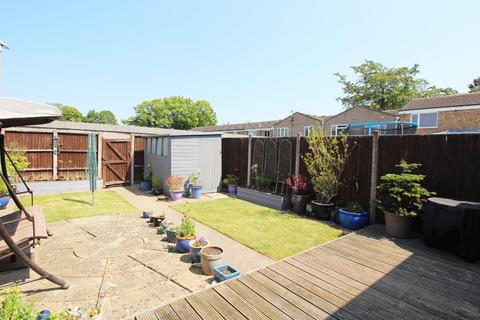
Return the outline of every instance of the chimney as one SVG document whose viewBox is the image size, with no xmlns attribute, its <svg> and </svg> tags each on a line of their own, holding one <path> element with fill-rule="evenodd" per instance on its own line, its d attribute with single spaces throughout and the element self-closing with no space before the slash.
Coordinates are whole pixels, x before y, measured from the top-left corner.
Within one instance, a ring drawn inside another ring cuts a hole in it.
<svg viewBox="0 0 480 320">
<path fill-rule="evenodd" d="M 0 41 L 0 98 L 2 95 L 2 81 L 3 71 L 2 66 L 3 52 L 4 50 L 8 50 L 9 48 L 6 44 Z"/>
</svg>

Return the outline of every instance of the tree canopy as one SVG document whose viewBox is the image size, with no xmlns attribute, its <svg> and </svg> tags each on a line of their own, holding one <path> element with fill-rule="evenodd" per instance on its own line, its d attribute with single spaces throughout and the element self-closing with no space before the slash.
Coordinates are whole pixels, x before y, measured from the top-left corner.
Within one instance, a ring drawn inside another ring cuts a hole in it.
<svg viewBox="0 0 480 320">
<path fill-rule="evenodd" d="M 338 73 L 334 74 L 338 77 L 338 81 L 343 87 L 344 96 L 337 98 L 345 107 L 362 106 L 376 110 L 386 110 L 399 109 L 412 100 L 416 98 L 438 96 L 455 94 L 458 92 L 451 88 L 439 88 L 432 85 L 425 79 L 418 77 L 420 65 L 416 64 L 411 67 L 388 68 L 380 63 L 368 60 L 357 66 L 351 67 L 358 78 L 354 81 L 348 80 L 346 75 Z"/>
<path fill-rule="evenodd" d="M 477 78 L 473 80 L 471 84 L 468 85 L 469 91 L 470 93 L 479 92 L 480 92 L 480 77 L 477 77 Z"/>
<path fill-rule="evenodd" d="M 82 122 L 83 120 L 83 116 L 81 112 L 77 109 L 74 107 L 66 105 L 62 105 L 60 108 L 61 114 L 61 118 L 59 119 L 63 121 L 78 122 Z"/>
<path fill-rule="evenodd" d="M 151 127 L 181 129 L 187 130 L 195 127 L 204 126 L 215 125 L 217 122 L 216 114 L 208 101 L 200 100 L 195 102 L 188 98 L 176 96 L 145 101 L 135 107 L 135 114 L 123 122 L 131 125 Z"/>
<path fill-rule="evenodd" d="M 115 116 L 111 111 L 107 110 L 103 110 L 99 112 L 94 111 L 96 110 L 91 109 L 83 119 L 83 122 L 93 123 L 106 124 L 117 124 L 117 120 Z"/>
</svg>

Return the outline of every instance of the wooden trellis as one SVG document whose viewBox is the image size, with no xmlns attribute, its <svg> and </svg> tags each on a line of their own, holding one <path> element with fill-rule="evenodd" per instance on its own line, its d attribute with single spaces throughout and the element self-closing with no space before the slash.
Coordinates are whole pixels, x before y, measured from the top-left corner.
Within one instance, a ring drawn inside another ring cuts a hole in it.
<svg viewBox="0 0 480 320">
<path fill-rule="evenodd" d="M 264 160 L 265 159 L 264 154 L 264 143 L 261 139 L 257 139 L 255 142 L 253 152 L 253 158 L 252 165 L 256 165 L 257 167 L 257 174 L 259 174 L 263 172 Z"/>
<path fill-rule="evenodd" d="M 277 167 L 277 141 L 273 139 L 269 139 L 266 144 L 265 149 L 265 163 L 263 172 L 267 175 L 275 179 Z"/>
<path fill-rule="evenodd" d="M 276 178 L 275 188 L 275 192 L 279 191 L 278 190 L 278 186 L 280 185 L 280 193 L 286 193 L 286 181 L 285 181 L 287 177 L 291 176 L 292 172 L 292 142 L 288 139 L 282 139 L 279 144 L 278 151 L 278 166 Z"/>
</svg>

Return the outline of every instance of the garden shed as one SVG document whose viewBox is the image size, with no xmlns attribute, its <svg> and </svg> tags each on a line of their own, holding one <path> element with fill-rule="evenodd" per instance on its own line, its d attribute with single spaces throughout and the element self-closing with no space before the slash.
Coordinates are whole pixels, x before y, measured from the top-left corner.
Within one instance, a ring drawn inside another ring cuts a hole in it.
<svg viewBox="0 0 480 320">
<path fill-rule="evenodd" d="M 221 148 L 222 142 L 222 133 L 185 132 L 179 133 L 175 132 L 155 137 L 147 137 L 145 143 L 145 165 L 151 165 L 152 174 L 159 177 L 166 188 L 165 181 L 169 176 L 183 176 L 186 182 L 193 172 L 199 172 L 204 193 L 217 192 L 221 186 L 222 164 Z"/>
</svg>

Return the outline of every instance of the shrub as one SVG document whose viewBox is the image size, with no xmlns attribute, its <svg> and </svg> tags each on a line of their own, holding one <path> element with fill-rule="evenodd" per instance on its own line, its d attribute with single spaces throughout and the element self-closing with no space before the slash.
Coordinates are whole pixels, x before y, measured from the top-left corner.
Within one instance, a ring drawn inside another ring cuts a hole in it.
<svg viewBox="0 0 480 320">
<path fill-rule="evenodd" d="M 239 177 L 235 175 L 231 174 L 230 174 L 225 177 L 227 178 L 224 178 L 223 182 L 226 186 L 231 185 L 238 185 L 239 181 Z"/>
<path fill-rule="evenodd" d="M 263 174 L 257 174 L 255 181 L 256 187 L 260 190 L 268 190 L 270 187 L 274 180 L 274 178 L 266 174 L 261 173 Z"/>
<path fill-rule="evenodd" d="M 7 171 L 10 182 L 13 186 L 17 185 L 20 181 L 20 178 L 15 169 L 16 167 L 20 173 L 25 171 L 29 164 L 28 159 L 25 152 L 15 145 L 10 145 L 8 149 L 12 151 L 8 152 L 12 161 L 11 163 L 8 159 L 6 159 Z M 9 193 L 6 186 L 2 179 L 0 179 L 0 194 L 3 195 Z M 16 166 L 14 168 L 13 164 Z"/>
<path fill-rule="evenodd" d="M 184 187 L 184 178 L 181 176 L 170 176 L 165 182 L 171 191 L 183 191 Z"/>
<path fill-rule="evenodd" d="M 143 174 L 145 182 L 146 181 L 151 180 L 152 178 L 152 172 L 151 165 L 150 163 L 146 165 L 144 169 L 144 174 Z"/>
<path fill-rule="evenodd" d="M 337 137 L 325 137 L 322 128 L 316 127 L 309 135 L 307 139 L 309 147 L 309 151 L 303 157 L 305 164 L 310 175 L 313 188 L 317 195 L 317 199 L 323 203 L 331 203 L 338 194 L 341 178 L 349 152 L 349 146 L 347 142 L 347 136 L 343 134 Z"/>
<path fill-rule="evenodd" d="M 303 194 L 306 192 L 307 188 L 307 178 L 301 175 L 297 176 L 293 175 L 292 176 L 287 178 L 286 182 L 289 188 L 296 194 Z"/>
<path fill-rule="evenodd" d="M 189 181 L 191 186 L 201 186 L 200 175 L 199 177 L 199 172 L 193 172 L 189 178 Z"/>
<path fill-rule="evenodd" d="M 421 164 L 413 163 L 408 163 L 404 160 L 402 160 L 396 167 L 400 169 L 401 172 L 397 174 L 391 173 L 384 175 L 380 178 L 381 183 L 377 188 L 378 192 L 376 201 L 377 205 L 381 210 L 391 212 L 403 216 L 415 216 L 422 211 L 425 199 L 436 194 L 431 192 L 422 186 L 421 182 L 424 180 L 425 176 L 420 174 L 414 174 L 413 171 L 421 166 Z"/>
<path fill-rule="evenodd" d="M 151 183 L 152 181 L 152 188 L 155 190 L 160 190 L 162 187 L 161 183 L 161 179 L 157 176 L 153 175 L 152 178 Z"/>
</svg>

